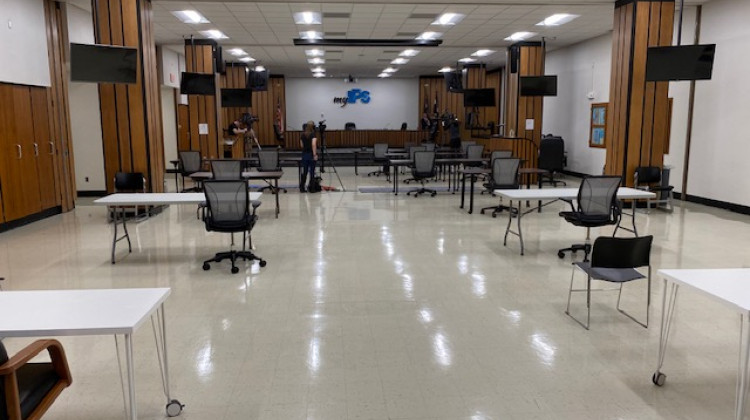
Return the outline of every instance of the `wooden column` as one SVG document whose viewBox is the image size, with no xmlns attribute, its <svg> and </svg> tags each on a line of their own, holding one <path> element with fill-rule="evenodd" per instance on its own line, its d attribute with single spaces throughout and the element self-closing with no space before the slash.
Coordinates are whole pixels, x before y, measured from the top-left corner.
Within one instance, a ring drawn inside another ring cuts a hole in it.
<svg viewBox="0 0 750 420">
<path fill-rule="evenodd" d="M 148 191 L 153 192 L 163 192 L 165 168 L 161 119 L 161 103 L 157 73 L 155 44 L 152 21 L 152 6 L 150 0 L 93 0 L 96 43 L 138 48 L 137 81 L 133 84 L 122 84 L 100 83 L 99 88 L 107 192 L 114 192 L 114 176 L 116 172 L 142 172 L 147 179 Z"/>
<path fill-rule="evenodd" d="M 607 129 L 608 134 L 605 173 L 623 176 L 623 185 L 632 186 L 635 168 L 639 166 L 662 166 L 665 146 L 668 140 L 668 82 L 645 82 L 647 47 L 671 45 L 675 7 L 674 1 L 618 0 L 615 5 L 613 37 L 613 49 Z"/>
<path fill-rule="evenodd" d="M 268 89 L 265 91 L 254 91 L 252 94 L 252 114 L 260 119 L 254 123 L 254 129 L 261 145 L 274 147 L 279 144 L 275 139 L 273 125 L 277 108 L 280 104 L 282 111 L 283 124 L 286 124 L 285 118 L 286 114 L 285 109 L 285 77 L 278 75 L 270 75 L 268 83 Z M 286 144 L 293 148 L 298 147 L 299 143 L 291 144 L 287 141 Z M 296 129 L 301 129 L 301 127 L 293 127 Z M 328 146 L 328 137 L 326 137 L 327 144 Z"/>
<path fill-rule="evenodd" d="M 224 148 L 219 143 L 224 139 L 221 125 L 219 88 L 218 76 L 215 71 L 215 57 L 217 44 L 214 40 L 196 39 L 185 40 L 185 63 L 187 72 L 213 74 L 217 79 L 215 95 L 188 95 L 188 129 L 190 140 L 190 150 L 199 150 L 203 159 L 213 159 L 221 157 L 220 152 Z M 209 134 L 200 134 L 200 124 L 206 124 Z"/>
</svg>

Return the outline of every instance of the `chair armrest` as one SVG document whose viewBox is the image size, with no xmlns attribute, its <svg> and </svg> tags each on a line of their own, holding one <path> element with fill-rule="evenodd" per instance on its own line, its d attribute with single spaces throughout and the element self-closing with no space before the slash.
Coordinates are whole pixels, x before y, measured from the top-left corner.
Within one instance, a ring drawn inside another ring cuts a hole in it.
<svg viewBox="0 0 750 420">
<path fill-rule="evenodd" d="M 573 203 L 574 200 L 573 199 L 569 199 L 561 198 L 560 200 L 565 202 L 569 204 L 571 208 L 571 210 L 575 212 L 576 211 L 574 206 Z"/>
<path fill-rule="evenodd" d="M 53 366 L 58 374 L 69 383 L 71 382 L 71 377 L 63 347 L 57 340 L 48 339 L 46 340 L 38 340 L 30 344 L 14 355 L 5 363 L 0 366 L 0 376 L 7 375 L 13 373 L 44 350 L 48 350 Z"/>
</svg>

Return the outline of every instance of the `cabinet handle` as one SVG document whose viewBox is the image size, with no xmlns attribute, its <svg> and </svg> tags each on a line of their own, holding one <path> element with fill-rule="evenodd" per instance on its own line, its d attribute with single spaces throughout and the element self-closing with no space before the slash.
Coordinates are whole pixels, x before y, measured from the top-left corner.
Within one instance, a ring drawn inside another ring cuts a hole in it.
<svg viewBox="0 0 750 420">
<path fill-rule="evenodd" d="M 39 155 L 39 151 L 38 144 L 36 143 L 34 143 L 34 153 L 37 158 Z"/>
<path fill-rule="evenodd" d="M 55 146 L 53 141 L 49 141 L 50 149 L 49 155 L 54 155 L 55 153 Z"/>
<path fill-rule="evenodd" d="M 21 159 L 22 157 L 22 148 L 20 144 L 16 144 L 18 155 L 18 159 Z"/>
</svg>

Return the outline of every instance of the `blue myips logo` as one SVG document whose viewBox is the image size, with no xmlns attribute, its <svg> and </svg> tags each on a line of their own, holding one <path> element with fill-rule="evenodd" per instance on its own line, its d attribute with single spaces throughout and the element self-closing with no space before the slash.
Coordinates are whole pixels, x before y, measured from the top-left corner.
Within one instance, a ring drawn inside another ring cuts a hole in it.
<svg viewBox="0 0 750 420">
<path fill-rule="evenodd" d="M 355 104 L 358 99 L 361 103 L 365 104 L 369 103 L 371 99 L 369 91 L 358 89 L 352 89 L 347 92 L 347 97 L 336 97 L 332 100 L 335 104 L 339 104 L 343 107 L 350 103 Z"/>
</svg>

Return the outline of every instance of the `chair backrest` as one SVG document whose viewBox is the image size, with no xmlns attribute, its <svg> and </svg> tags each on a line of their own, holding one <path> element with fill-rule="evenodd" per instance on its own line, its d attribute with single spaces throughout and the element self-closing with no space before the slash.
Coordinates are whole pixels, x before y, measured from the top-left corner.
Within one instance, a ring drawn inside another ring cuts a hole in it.
<svg viewBox="0 0 750 420">
<path fill-rule="evenodd" d="M 278 150 L 269 150 L 267 149 L 258 151 L 259 165 L 259 170 L 262 172 L 269 172 L 276 171 L 280 170 L 279 155 Z"/>
<path fill-rule="evenodd" d="M 209 213 L 205 220 L 207 229 L 211 230 L 212 227 L 226 227 L 237 226 L 239 231 L 244 230 L 242 222 L 246 222 L 249 215 L 249 196 L 247 190 L 247 183 L 243 180 L 208 180 L 204 182 L 204 192 Z"/>
<path fill-rule="evenodd" d="M 468 145 L 466 149 L 466 158 L 471 159 L 481 159 L 484 148 L 484 145 L 472 144 L 473 145 Z"/>
<path fill-rule="evenodd" d="M 461 150 L 464 156 L 466 156 L 468 147 L 471 145 L 475 145 L 477 143 L 474 141 L 461 141 Z"/>
<path fill-rule="evenodd" d="M 631 238 L 609 237 L 599 237 L 595 240 L 592 251 L 591 264 L 592 267 L 608 268 L 632 268 L 650 266 L 650 253 L 653 240 L 653 236 L 647 236 Z"/>
<path fill-rule="evenodd" d="M 422 177 L 422 178 L 434 176 L 435 172 L 435 151 L 426 151 L 422 150 L 414 152 L 413 156 L 414 164 L 413 175 L 416 177 Z"/>
<path fill-rule="evenodd" d="M 650 166 L 646 167 L 637 167 L 635 173 L 635 184 L 646 184 L 657 183 L 661 182 L 661 168 L 654 166 Z"/>
<path fill-rule="evenodd" d="M 508 150 L 496 150 L 491 153 L 490 159 L 490 163 L 491 162 L 498 158 L 511 158 L 512 156 L 512 151 Z"/>
<path fill-rule="evenodd" d="M 116 191 L 138 191 L 145 192 L 145 179 L 142 173 L 138 172 L 116 172 L 114 180 L 114 186 Z"/>
<path fill-rule="evenodd" d="M 348 122 L 346 123 L 345 124 L 345 130 L 355 130 L 356 128 L 356 124 L 353 122 Z"/>
<path fill-rule="evenodd" d="M 516 158 L 497 158 L 492 160 L 492 187 L 498 189 L 515 189 L 519 188 L 519 175 L 520 159 Z"/>
<path fill-rule="evenodd" d="M 405 148 L 408 153 L 408 150 L 412 147 L 416 146 L 417 144 L 413 142 L 406 142 L 404 145 L 404 150 Z"/>
<path fill-rule="evenodd" d="M 214 180 L 242 180 L 242 162 L 239 160 L 213 160 L 211 163 L 211 167 Z"/>
<path fill-rule="evenodd" d="M 578 212 L 588 216 L 605 218 L 610 216 L 614 217 L 614 213 L 618 208 L 616 195 L 621 181 L 620 176 L 588 176 L 583 179 L 580 186 L 577 199 L 578 203 Z"/>
<path fill-rule="evenodd" d="M 183 174 L 189 174 L 200 171 L 201 167 L 201 156 L 199 151 L 180 151 L 179 154 L 180 167 Z"/>
<path fill-rule="evenodd" d="M 388 147 L 389 147 L 387 143 L 376 143 L 373 147 L 373 154 L 374 158 L 381 159 L 387 158 L 386 157 L 386 155 L 388 151 Z"/>
<path fill-rule="evenodd" d="M 415 157 L 415 153 L 420 152 L 426 151 L 426 147 L 424 146 L 413 146 L 408 149 L 409 155 L 409 159 L 413 161 L 414 161 Z"/>
<path fill-rule="evenodd" d="M 407 129 L 407 122 L 403 122 L 401 125 L 401 129 L 402 131 L 406 131 Z"/>
<path fill-rule="evenodd" d="M 436 144 L 434 143 L 429 142 L 427 143 L 423 143 L 422 146 L 424 147 L 426 151 L 435 151 L 436 147 Z"/>
<path fill-rule="evenodd" d="M 2 343 L 2 339 L 0 339 L 0 365 L 1 365 L 8 361 L 9 359 L 6 349 Z M 4 393 L 2 397 L 4 398 Z"/>
<path fill-rule="evenodd" d="M 548 170 L 554 172 L 563 170 L 564 154 L 564 142 L 562 138 L 553 136 L 551 137 L 545 137 L 540 140 L 539 151 L 538 168 Z"/>
</svg>

